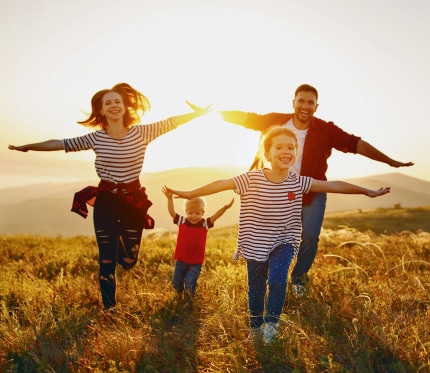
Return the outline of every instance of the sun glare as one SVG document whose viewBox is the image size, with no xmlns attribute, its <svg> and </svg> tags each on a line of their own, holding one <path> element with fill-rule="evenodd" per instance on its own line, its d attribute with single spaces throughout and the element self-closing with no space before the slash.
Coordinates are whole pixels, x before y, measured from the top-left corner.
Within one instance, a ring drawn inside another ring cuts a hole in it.
<svg viewBox="0 0 430 373">
<path fill-rule="evenodd" d="M 176 168 L 226 166 L 249 166 L 253 159 L 259 142 L 259 132 L 245 129 L 237 125 L 224 122 L 218 113 L 212 113 L 183 125 L 173 131 L 162 136 L 149 145 L 146 153 L 144 171 L 151 172 Z"/>
</svg>

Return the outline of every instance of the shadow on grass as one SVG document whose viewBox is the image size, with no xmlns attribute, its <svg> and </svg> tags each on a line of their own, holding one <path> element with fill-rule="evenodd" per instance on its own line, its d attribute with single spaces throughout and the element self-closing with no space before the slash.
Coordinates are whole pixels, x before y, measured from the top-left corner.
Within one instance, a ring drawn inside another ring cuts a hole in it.
<svg viewBox="0 0 430 373">
<path fill-rule="evenodd" d="M 145 372 L 151 369 L 155 372 L 194 372 L 198 370 L 197 353 L 197 342 L 200 324 L 199 317 L 199 311 L 200 305 L 198 299 L 190 301 L 176 299 L 168 302 L 153 313 L 150 323 L 152 328 L 152 333 L 156 336 L 154 349 L 158 351 L 157 356 L 157 360 L 152 356 L 144 356 L 141 362 L 145 368 Z"/>
<path fill-rule="evenodd" d="M 384 372 L 415 372 L 417 368 L 407 361 L 403 361 L 388 344 L 382 326 L 378 333 L 378 327 L 373 327 L 374 320 L 370 320 L 371 316 L 365 316 L 366 311 L 357 306 L 352 305 L 351 310 L 331 308 L 327 299 L 320 299 L 317 290 L 310 285 L 310 295 L 299 299 L 290 293 L 286 303 L 286 308 L 289 315 L 289 324 L 295 326 L 295 332 L 303 339 L 308 341 L 304 344 L 309 346 L 309 351 L 302 349 L 297 356 L 301 360 L 306 359 L 306 355 L 316 351 L 320 353 L 318 357 L 319 363 L 314 371 L 328 371 L 339 372 L 344 371 L 365 373 Z M 356 316 L 361 317 L 360 322 Z"/>
</svg>

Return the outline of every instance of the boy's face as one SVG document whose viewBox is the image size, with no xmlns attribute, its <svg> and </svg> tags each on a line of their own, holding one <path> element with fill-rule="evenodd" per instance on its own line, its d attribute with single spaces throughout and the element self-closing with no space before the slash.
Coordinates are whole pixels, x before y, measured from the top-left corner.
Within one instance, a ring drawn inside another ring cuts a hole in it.
<svg viewBox="0 0 430 373">
<path fill-rule="evenodd" d="M 191 207 L 186 210 L 186 216 L 189 221 L 194 224 L 200 221 L 202 218 L 204 214 L 204 212 L 202 208 L 197 206 L 195 207 Z"/>
</svg>

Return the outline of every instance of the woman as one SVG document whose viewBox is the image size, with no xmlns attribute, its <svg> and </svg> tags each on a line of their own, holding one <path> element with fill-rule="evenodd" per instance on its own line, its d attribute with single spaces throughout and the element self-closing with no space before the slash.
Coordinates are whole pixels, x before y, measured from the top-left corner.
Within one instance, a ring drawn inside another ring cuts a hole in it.
<svg viewBox="0 0 430 373">
<path fill-rule="evenodd" d="M 150 107 L 148 99 L 141 93 L 126 83 L 119 83 L 112 88 L 100 90 L 91 99 L 92 112 L 87 119 L 78 123 L 94 129 L 95 131 L 76 138 L 47 141 L 19 146 L 10 145 L 9 149 L 25 152 L 30 151 L 56 151 L 63 150 L 70 152 L 92 149 L 96 153 L 95 167 L 100 180 L 98 187 L 90 186 L 76 193 L 73 202 L 72 210 L 85 218 L 88 214 L 86 203 L 94 207 L 94 226 L 99 252 L 99 280 L 104 310 L 111 310 L 116 304 L 116 281 L 115 272 L 117 262 L 125 269 L 131 269 L 137 262 L 143 229 L 153 228 L 154 221 L 148 214 L 148 208 L 152 205 L 139 181 L 147 146 L 154 139 L 199 116 L 206 113 L 206 109 L 169 118 L 155 123 L 143 125 L 139 124 L 141 117 Z"/>
</svg>

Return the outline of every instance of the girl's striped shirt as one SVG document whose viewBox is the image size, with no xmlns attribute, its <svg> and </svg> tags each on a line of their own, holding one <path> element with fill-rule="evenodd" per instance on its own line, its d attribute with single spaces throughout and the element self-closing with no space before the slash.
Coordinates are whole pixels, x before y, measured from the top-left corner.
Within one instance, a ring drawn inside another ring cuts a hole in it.
<svg viewBox="0 0 430 373">
<path fill-rule="evenodd" d="M 149 143 L 158 137 L 176 128 L 177 124 L 171 119 L 149 124 L 132 126 L 125 137 L 121 139 L 114 139 L 107 134 L 104 130 L 99 130 L 79 137 L 62 140 L 66 152 L 72 152 L 92 149 L 96 153 L 95 166 L 96 171 L 100 179 L 114 183 L 129 183 L 139 178 L 143 165 L 146 149 Z"/>
<path fill-rule="evenodd" d="M 233 177 L 237 192 L 240 196 L 241 202 L 239 222 L 238 247 L 233 257 L 236 261 L 241 256 L 247 260 L 254 260 L 262 263 L 267 260 L 271 251 L 282 243 L 291 243 L 294 248 L 294 256 L 297 254 L 301 237 L 301 223 L 302 195 L 309 192 L 313 179 L 290 172 L 285 180 L 279 183 L 270 182 L 264 174 L 263 170 L 255 170 Z"/>
</svg>

